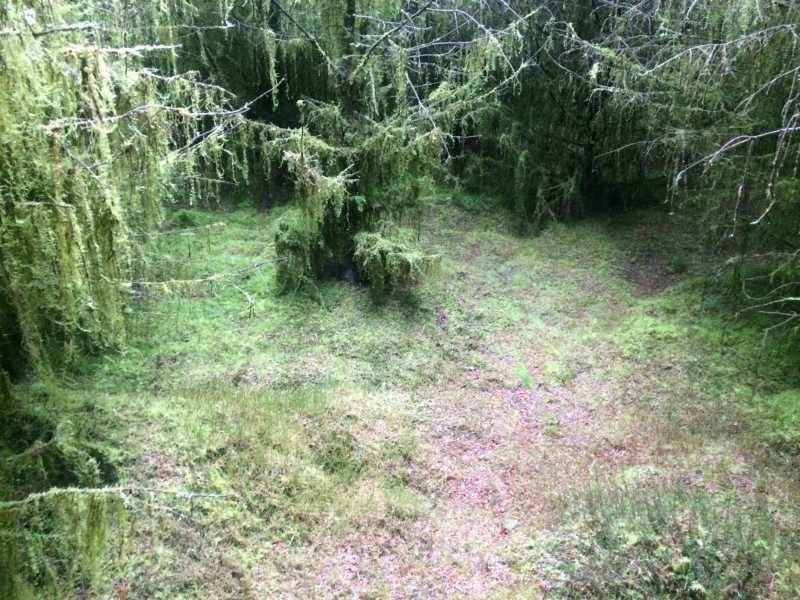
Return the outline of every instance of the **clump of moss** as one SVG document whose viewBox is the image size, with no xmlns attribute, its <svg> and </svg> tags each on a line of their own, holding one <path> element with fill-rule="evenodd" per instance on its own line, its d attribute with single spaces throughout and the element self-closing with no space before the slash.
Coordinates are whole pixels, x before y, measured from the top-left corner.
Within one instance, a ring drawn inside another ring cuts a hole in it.
<svg viewBox="0 0 800 600">
<path fill-rule="evenodd" d="M 302 220 L 293 215 L 289 215 L 278 223 L 275 235 L 276 264 L 276 282 L 281 292 L 296 289 L 314 275 L 314 251 L 315 242 L 313 232 L 307 228 Z"/>
<path fill-rule="evenodd" d="M 439 257 L 423 253 L 412 243 L 410 232 L 402 229 L 386 232 L 361 232 L 355 238 L 354 261 L 361 279 L 368 283 L 374 298 L 381 299 L 391 292 L 406 290 L 419 284 L 425 276 L 433 273 L 438 267 Z"/>
</svg>

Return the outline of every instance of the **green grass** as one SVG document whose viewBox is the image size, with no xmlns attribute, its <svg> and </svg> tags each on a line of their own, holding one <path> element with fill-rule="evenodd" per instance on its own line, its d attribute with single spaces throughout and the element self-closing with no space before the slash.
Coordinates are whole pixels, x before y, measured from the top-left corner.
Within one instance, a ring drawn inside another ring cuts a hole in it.
<svg viewBox="0 0 800 600">
<path fill-rule="evenodd" d="M 280 297 L 275 293 L 273 231 L 278 215 L 239 210 L 195 221 L 217 226 L 199 230 L 168 230 L 151 244 L 145 279 L 154 283 L 142 286 L 142 298 L 131 314 L 131 346 L 102 365 L 99 384 L 147 387 L 157 381 L 179 386 L 241 376 L 248 383 L 287 389 L 299 386 L 332 384 L 416 387 L 459 377 L 461 361 L 479 362 L 481 345 L 509 345 L 508 332 L 514 332 L 514 345 L 571 329 L 577 334 L 587 312 L 602 320 L 613 318 L 602 295 L 588 297 L 581 291 L 588 278 L 601 284 L 617 252 L 600 227 L 555 228 L 538 239 L 536 245 L 512 235 L 504 221 L 495 217 L 471 215 L 468 232 L 452 228 L 453 209 L 432 205 L 422 243 L 431 252 L 443 255 L 442 273 L 409 296 L 376 306 L 365 290 L 335 281 L 321 282 L 316 289 Z M 579 245 L 591 245 L 589 258 Z"/>
<path fill-rule="evenodd" d="M 206 541 L 207 560 L 187 562 L 198 572 L 179 592 L 169 578 L 188 567 L 179 538 L 187 534 L 185 522 L 162 521 L 163 530 L 137 536 L 139 544 L 155 544 L 161 556 L 156 570 L 143 564 L 130 575 L 131 582 L 149 581 L 146 589 L 158 597 L 165 590 L 183 597 L 227 594 L 215 577 L 215 560 L 237 565 L 238 574 L 269 559 L 269 549 L 277 544 L 300 550 L 324 537 L 346 535 L 392 522 L 398 527 L 425 508 L 425 495 L 408 485 L 416 481 L 415 464 L 418 451 L 411 415 L 400 396 L 391 394 L 364 394 L 347 390 L 310 388 L 279 392 L 220 384 L 137 400 L 142 420 L 125 441 L 126 446 L 154 449 L 151 455 L 135 467 L 134 473 L 164 487 L 224 495 L 227 500 L 204 502 L 194 513 L 195 525 L 188 527 L 193 538 L 201 534 Z M 135 517 L 150 527 L 146 507 L 135 507 Z"/>
<path fill-rule="evenodd" d="M 553 473 L 537 506 L 548 512 L 553 536 L 546 545 L 520 550 L 516 568 L 562 590 L 619 590 L 623 580 L 612 576 L 634 553 L 645 552 L 639 567 L 669 574 L 670 565 L 650 551 L 654 535 L 671 536 L 683 509 L 690 518 L 690 535 L 668 542 L 693 560 L 692 581 L 710 593 L 744 573 L 743 561 L 773 560 L 736 537 L 735 519 L 784 523 L 796 493 L 790 479 L 798 452 L 797 354 L 789 338 L 762 343 L 763 323 L 753 319 L 730 324 L 724 289 L 708 285 L 695 258 L 679 269 L 665 257 L 638 258 L 650 238 L 627 219 L 552 226 L 533 239 L 518 236 L 508 214 L 482 211 L 482 198 L 469 197 L 463 210 L 432 197 L 420 239 L 426 251 L 443 256 L 440 273 L 409 294 L 376 306 L 365 289 L 337 280 L 281 296 L 275 288 L 273 232 L 282 210 L 179 211 L 169 219 L 170 227 L 143 245 L 126 349 L 96 359 L 74 378 L 17 386 L 17 404 L 0 446 L 0 499 L 13 499 L 57 485 L 126 485 L 187 493 L 191 496 L 132 495 L 127 502 L 130 524 L 127 556 L 106 569 L 97 590 L 129 589 L 133 597 L 178 598 L 263 596 L 278 593 L 288 573 L 301 578 L 324 559 L 318 553 L 348 539 L 389 539 L 409 542 L 447 516 L 449 475 L 438 473 L 438 435 L 490 435 L 517 468 L 530 461 Z M 585 460 L 608 470 L 607 489 L 576 501 L 576 481 L 558 464 L 579 465 Z M 503 405 L 492 422 L 481 422 L 481 397 L 499 402 L 511 392 L 531 403 L 528 414 Z M 688 550 L 708 541 L 735 560 L 734 574 L 710 570 L 710 555 Z M 512 424 L 536 418 L 533 429 L 520 438 L 502 438 L 507 413 Z M 665 493 L 617 493 L 618 483 L 649 484 L 663 482 Z M 681 495 L 668 486 L 684 478 L 701 480 L 710 490 Z M 768 542 L 783 553 L 770 569 L 792 582 L 787 547 Z M 567 559 L 574 556 L 608 578 L 589 581 Z M 639 517 L 652 504 L 665 515 L 657 527 Z M 507 532 L 514 545 L 533 519 L 520 515 L 521 526 Z M 625 449 L 622 458 L 604 464 L 608 446 Z M 454 401 L 468 411 L 441 422 Z M 716 524 L 709 538 L 699 534 L 707 518 Z M 659 223 L 666 215 L 649 215 L 633 222 Z M 741 503 L 741 511 L 728 514 L 726 502 Z M 45 451 L 24 454 L 40 439 Z M 380 573 L 367 573 L 381 591 Z M 657 282 L 639 275 L 659 272 Z M 641 597 L 654 590 L 641 583 Z M 417 569 L 433 569 L 421 558 Z M 620 534 L 614 520 L 627 523 Z"/>
<path fill-rule="evenodd" d="M 625 357 L 664 374 L 665 381 L 674 378 L 676 373 L 690 385 L 690 398 L 703 401 L 694 407 L 676 402 L 670 402 L 669 410 L 675 412 L 708 411 L 707 418 L 701 420 L 711 434 L 729 435 L 733 429 L 749 435 L 753 446 L 766 446 L 779 451 L 797 455 L 798 425 L 800 418 L 796 390 L 800 382 L 800 354 L 792 332 L 781 332 L 766 340 L 763 332 L 771 324 L 767 320 L 755 318 L 732 320 L 730 316 L 736 308 L 726 296 L 726 289 L 701 278 L 692 278 L 655 297 L 638 303 L 613 333 L 615 343 Z"/>
<path fill-rule="evenodd" d="M 398 423 L 386 421 L 401 418 L 391 396 L 367 398 L 336 390 L 300 390 L 285 392 L 264 392 L 222 385 L 191 389 L 181 394 L 146 400 L 143 409 L 165 439 L 148 440 L 163 449 L 171 438 L 170 452 L 163 456 L 164 464 L 176 472 L 187 471 L 178 483 L 190 489 L 233 494 L 241 503 L 242 512 L 258 518 L 265 530 L 289 541 L 306 539 L 316 525 L 342 529 L 381 517 L 381 510 L 393 511 L 391 499 L 397 494 L 383 492 L 403 483 L 404 475 L 412 465 L 415 449 L 414 437 L 399 432 Z M 371 497 L 355 497 L 351 491 L 369 483 Z M 373 434 L 376 426 L 390 431 L 379 437 Z"/>
<path fill-rule="evenodd" d="M 90 414 L 79 401 L 79 393 L 59 391 L 60 395 L 41 398 L 37 409 L 49 415 L 50 421 L 41 420 L 40 427 L 54 427 L 57 442 L 30 456 L 19 456 L 3 474 L 10 475 L 3 499 L 13 499 L 54 486 L 96 487 L 113 484 L 148 490 L 176 490 L 179 497 L 135 493 L 127 498 L 127 560 L 106 562 L 106 556 L 96 558 L 106 566 L 102 577 L 88 577 L 85 569 L 57 570 L 63 584 L 81 587 L 90 580 L 98 589 L 109 588 L 119 576 L 136 583 L 137 593 L 152 597 L 206 597 L 232 593 L 223 586 L 231 585 L 230 577 L 217 578 L 217 561 L 240 565 L 239 570 L 264 560 L 263 552 L 277 543 L 299 548 L 322 536 L 341 536 L 391 523 L 397 528 L 426 509 L 425 482 L 418 473 L 418 441 L 414 432 L 415 416 L 406 396 L 398 393 L 365 393 L 346 389 L 314 387 L 282 391 L 264 390 L 222 382 L 160 393 L 140 392 L 96 397 Z M 50 517 L 52 525 L 41 531 L 42 516 L 33 511 L 31 521 L 16 522 L 14 537 L 42 565 L 68 553 L 69 544 L 78 544 L 88 516 L 78 509 Z M 39 581 L 38 570 L 12 563 L 8 572 L 26 572 L 27 582 Z M 193 568 L 192 580 L 177 587 L 174 576 Z M 202 558 L 186 554 L 188 547 L 202 542 Z M 44 393 L 33 389 L 19 391 L 21 400 L 31 402 L 33 395 Z M 110 477 L 103 477 L 101 457 L 115 468 Z M 62 541 L 32 544 L 32 540 L 49 540 L 54 530 Z M 71 428 L 73 422 L 92 426 L 91 431 Z M 51 598 L 51 588 L 39 587 L 40 592 Z"/>
<path fill-rule="evenodd" d="M 794 456 L 800 455 L 800 389 L 792 389 L 769 395 L 754 395 L 742 411 L 746 419 L 752 420 L 752 426 L 761 441 L 770 447 L 779 452 Z"/>
</svg>

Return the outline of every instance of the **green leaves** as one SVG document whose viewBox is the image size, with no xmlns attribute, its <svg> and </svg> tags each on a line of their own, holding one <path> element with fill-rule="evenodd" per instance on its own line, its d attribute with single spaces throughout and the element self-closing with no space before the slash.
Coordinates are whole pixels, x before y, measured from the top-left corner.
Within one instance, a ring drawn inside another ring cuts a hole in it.
<svg viewBox="0 0 800 600">
<path fill-rule="evenodd" d="M 568 598 L 602 597 L 613 598 L 683 598 L 754 597 L 777 593 L 777 597 L 790 597 L 797 586 L 795 556 L 799 540 L 792 532 L 776 531 L 777 524 L 765 509 L 739 500 L 734 506 L 704 493 L 657 487 L 653 489 L 599 488 L 580 498 L 570 507 L 569 520 L 572 524 L 549 535 L 533 547 L 534 566 L 553 597 Z"/>
</svg>

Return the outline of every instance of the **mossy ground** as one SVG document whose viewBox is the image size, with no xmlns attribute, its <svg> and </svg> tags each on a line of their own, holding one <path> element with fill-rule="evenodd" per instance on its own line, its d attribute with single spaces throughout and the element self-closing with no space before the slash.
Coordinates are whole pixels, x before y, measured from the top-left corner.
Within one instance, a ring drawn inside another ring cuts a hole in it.
<svg viewBox="0 0 800 600">
<path fill-rule="evenodd" d="M 702 514 L 713 535 L 689 537 L 723 546 L 734 526 L 725 511 L 690 512 L 696 502 L 737 505 L 736 519 L 763 523 L 784 534 L 775 560 L 767 564 L 776 597 L 797 592 L 797 356 L 785 339 L 761 343 L 761 323 L 723 320 L 724 288 L 706 275 L 709 261 L 681 235 L 688 219 L 654 211 L 644 215 L 551 226 L 537 237 L 517 237 L 512 220 L 432 198 L 420 234 L 426 249 L 442 256 L 440 273 L 416 291 L 377 306 L 366 289 L 341 281 L 278 296 L 272 239 L 280 211 L 182 212 L 173 225 L 149 243 L 147 279 L 173 282 L 135 285 L 130 347 L 101 359 L 68 392 L 96 406 L 105 425 L 103 445 L 113 449 L 115 476 L 124 485 L 214 494 L 192 498 L 149 497 L 129 501 L 131 530 L 125 559 L 109 565 L 100 595 L 113 598 L 241 598 L 241 597 L 538 597 L 600 590 L 608 595 L 626 587 L 617 580 L 571 584 L 565 560 L 599 535 L 612 540 L 595 554 L 580 555 L 599 578 L 617 567 L 641 538 L 641 518 L 615 538 L 590 518 L 598 513 L 620 520 L 655 494 L 679 523 L 681 501 L 691 514 Z M 677 558 L 702 562 L 692 594 L 736 584 L 725 573 L 707 577 L 709 557 L 689 552 Z M 656 589 L 633 575 L 622 582 L 642 597 L 653 597 Z M 646 564 L 657 572 L 659 554 Z"/>
</svg>

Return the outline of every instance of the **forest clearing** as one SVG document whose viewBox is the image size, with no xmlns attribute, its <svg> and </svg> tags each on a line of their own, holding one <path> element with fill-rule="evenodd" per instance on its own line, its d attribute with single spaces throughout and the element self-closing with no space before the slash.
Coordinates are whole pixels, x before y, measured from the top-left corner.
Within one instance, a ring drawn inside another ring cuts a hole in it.
<svg viewBox="0 0 800 600">
<path fill-rule="evenodd" d="M 796 170 L 800 113 L 800 6 L 791 2 L 707 2 L 392 0 L 153 2 L 8 0 L 0 4 L 0 599 L 379 598 L 795 598 L 800 596 L 800 277 L 800 197 Z"/>
</svg>

